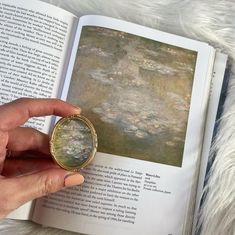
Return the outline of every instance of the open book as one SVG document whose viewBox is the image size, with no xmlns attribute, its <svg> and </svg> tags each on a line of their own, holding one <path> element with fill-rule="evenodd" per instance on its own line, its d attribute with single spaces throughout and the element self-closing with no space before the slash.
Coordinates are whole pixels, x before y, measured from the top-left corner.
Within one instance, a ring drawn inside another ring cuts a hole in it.
<svg viewBox="0 0 235 235">
<path fill-rule="evenodd" d="M 55 97 L 65 100 L 82 108 L 82 114 L 91 120 L 98 134 L 98 152 L 94 160 L 82 171 L 85 177 L 84 185 L 66 189 L 26 204 L 11 214 L 10 218 L 31 220 L 40 224 L 86 234 L 110 234 L 115 235 L 160 234 L 173 235 L 191 234 L 195 227 L 196 216 L 200 203 L 206 169 L 227 58 L 227 56 L 216 52 L 209 44 L 163 32 L 131 23 L 102 16 L 84 16 L 79 19 L 72 14 L 61 9 L 39 1 L 13 0 L 0 0 L 0 28 L 1 32 L 0 45 L 1 84 L 0 91 L 0 102 L 5 103 L 21 97 L 38 97 L 42 98 Z M 54 117 L 31 118 L 27 124 L 49 134 L 54 122 Z"/>
</svg>

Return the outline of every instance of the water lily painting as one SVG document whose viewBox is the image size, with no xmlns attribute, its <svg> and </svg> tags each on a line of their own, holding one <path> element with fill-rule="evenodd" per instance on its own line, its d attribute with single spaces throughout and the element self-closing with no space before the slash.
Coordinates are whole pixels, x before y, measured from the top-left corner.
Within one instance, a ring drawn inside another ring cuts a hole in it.
<svg viewBox="0 0 235 235">
<path fill-rule="evenodd" d="M 192 86 L 197 55 L 196 52 L 122 32 L 104 28 L 85 26 L 82 31 L 77 57 L 68 96 L 68 101 L 82 108 L 82 113 L 89 118 L 94 125 L 97 132 L 99 144 L 97 151 L 116 155 L 181 167 L 190 103 Z"/>
</svg>

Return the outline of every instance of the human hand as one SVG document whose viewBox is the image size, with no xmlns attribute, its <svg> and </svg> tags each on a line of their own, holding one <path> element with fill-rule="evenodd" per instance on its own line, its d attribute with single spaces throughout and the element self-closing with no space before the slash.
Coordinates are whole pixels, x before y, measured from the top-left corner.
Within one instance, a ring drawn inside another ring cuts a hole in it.
<svg viewBox="0 0 235 235">
<path fill-rule="evenodd" d="M 74 114 L 79 114 L 80 110 L 71 105 L 60 100 L 52 99 L 36 99 L 22 98 L 7 104 L 0 106 L 0 187 L 1 191 L 0 196 L 0 218 L 4 217 L 12 211 L 28 201 L 57 191 L 69 186 L 80 185 L 84 180 L 83 176 L 78 173 L 72 173 L 58 167 L 53 161 L 49 153 L 49 136 L 31 128 L 19 127 L 23 124 L 31 117 L 45 116 L 49 115 L 66 116 Z M 36 158 L 25 155 L 28 150 L 33 151 L 34 155 L 40 156 L 41 158 Z M 9 150 L 12 152 L 12 156 L 6 157 Z"/>
</svg>

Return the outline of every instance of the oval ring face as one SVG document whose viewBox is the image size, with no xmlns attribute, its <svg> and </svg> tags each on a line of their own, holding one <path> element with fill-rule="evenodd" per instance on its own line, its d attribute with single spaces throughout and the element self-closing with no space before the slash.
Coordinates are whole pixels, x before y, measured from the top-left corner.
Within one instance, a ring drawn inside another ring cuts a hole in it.
<svg viewBox="0 0 235 235">
<path fill-rule="evenodd" d="M 56 163 L 60 165 L 64 169 L 72 171 L 77 171 L 82 168 L 86 166 L 93 158 L 97 150 L 97 135 L 95 130 L 92 124 L 88 119 L 83 116 L 79 115 L 75 115 L 63 118 L 62 118 L 57 122 L 53 130 L 51 139 L 50 144 L 50 151 Z"/>
</svg>

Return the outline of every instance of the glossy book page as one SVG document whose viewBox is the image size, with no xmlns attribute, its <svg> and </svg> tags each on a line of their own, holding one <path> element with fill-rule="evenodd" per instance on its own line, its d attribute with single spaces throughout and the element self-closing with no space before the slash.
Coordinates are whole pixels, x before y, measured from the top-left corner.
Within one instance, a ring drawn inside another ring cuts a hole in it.
<svg viewBox="0 0 235 235">
<path fill-rule="evenodd" d="M 119 234 L 186 234 L 188 230 L 187 225 L 191 228 L 193 211 L 197 181 L 194 177 L 198 175 L 199 169 L 212 70 L 214 59 L 214 49 L 205 43 L 199 42 L 130 23 L 101 16 L 85 16 L 80 19 L 77 32 L 79 44 L 74 64 L 72 76 L 66 78 L 63 96 L 68 101 L 82 108 L 82 114 L 90 119 L 94 125 L 98 136 L 98 153 L 92 163 L 83 170 L 86 179 L 83 186 L 68 189 L 41 199 L 37 201 L 33 220 L 46 225 L 89 234 L 102 234 L 106 233 Z"/>
</svg>

